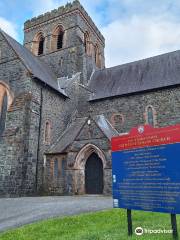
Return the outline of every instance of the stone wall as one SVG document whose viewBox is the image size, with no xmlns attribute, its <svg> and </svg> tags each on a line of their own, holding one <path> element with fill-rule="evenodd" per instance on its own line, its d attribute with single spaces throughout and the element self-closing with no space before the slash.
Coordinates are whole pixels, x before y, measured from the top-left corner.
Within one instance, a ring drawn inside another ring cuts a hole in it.
<svg viewBox="0 0 180 240">
<path fill-rule="evenodd" d="M 31 79 L 28 72 L 24 66 L 20 61 L 18 57 L 5 40 L 1 34 L 0 37 L 0 50 L 1 54 L 0 65 L 0 81 L 7 86 L 12 99 L 12 104 L 8 108 L 6 115 L 6 122 L 5 129 L 2 136 L 0 138 L 0 195 L 13 195 L 24 194 L 34 191 L 33 187 L 34 180 L 31 171 L 33 171 L 32 163 L 28 161 L 28 146 L 29 126 L 31 94 L 30 93 Z"/>
<path fill-rule="evenodd" d="M 158 90 L 149 92 L 139 93 L 127 96 L 123 96 L 99 101 L 87 102 L 88 95 L 84 89 L 81 89 L 79 97 L 80 104 L 78 106 L 78 117 L 91 117 L 102 114 L 110 121 L 113 126 L 114 123 L 113 118 L 114 114 L 121 114 L 120 122 L 114 126 L 121 133 L 128 133 L 132 128 L 142 124 L 147 124 L 146 114 L 147 106 L 153 106 L 156 122 L 155 127 L 162 127 L 180 123 L 180 107 L 179 103 L 180 95 L 180 87 L 170 87 L 172 88 Z M 72 179 L 72 184 L 68 183 L 72 192 L 81 194 L 85 192 L 82 188 L 84 179 L 84 170 L 75 168 L 74 167 L 77 155 L 86 144 L 93 144 L 103 151 L 106 157 L 107 166 L 104 170 L 104 193 L 107 194 L 111 193 L 111 162 L 110 145 L 107 139 L 99 130 L 96 126 L 92 125 L 90 130 L 88 126 L 84 127 L 83 131 L 66 151 L 67 167 L 68 170 L 66 174 Z M 94 135 L 95 132 L 98 135 Z"/>
<path fill-rule="evenodd" d="M 77 82 L 69 86 L 66 91 L 69 97 L 70 98 L 64 98 L 56 92 L 48 87 L 44 87 L 37 82 L 33 82 L 33 89 L 32 91 L 35 96 L 36 94 L 38 98 L 41 98 L 41 115 L 40 126 L 41 124 L 40 130 L 39 141 L 38 164 L 38 169 L 37 173 L 38 179 L 38 192 L 40 193 L 44 191 L 43 185 L 44 177 L 44 163 L 46 159 L 45 153 L 53 146 L 66 128 L 73 120 L 76 116 L 77 112 L 78 100 L 78 95 L 79 88 L 77 83 L 80 82 L 80 77 L 77 77 Z M 50 140 L 47 144 L 45 141 L 45 125 L 48 120 L 51 126 Z"/>
<path fill-rule="evenodd" d="M 180 122 L 180 106 L 179 102 L 180 96 L 180 87 L 172 87 L 167 89 L 155 90 L 150 92 L 138 93 L 131 95 L 108 99 L 100 101 L 92 102 L 89 105 L 89 112 L 92 114 L 104 114 L 111 122 L 111 117 L 113 113 L 118 113 L 122 114 L 123 118 L 123 122 L 120 123 L 119 132 L 122 133 L 129 132 L 131 128 L 140 124 L 146 124 L 145 111 L 147 106 L 151 105 L 155 110 L 156 114 L 155 119 L 156 117 L 156 127 L 162 127 L 176 124 Z M 82 116 L 83 112 L 80 113 Z"/>
<path fill-rule="evenodd" d="M 67 189 L 67 183 L 66 179 L 67 173 L 66 174 L 67 169 L 66 164 L 67 164 L 66 159 L 66 155 L 60 154 L 61 155 L 52 156 L 48 156 L 46 159 L 46 163 L 44 167 L 44 173 L 43 192 L 44 194 L 53 195 L 61 195 L 68 194 Z"/>
<path fill-rule="evenodd" d="M 103 133 L 97 126 L 95 122 L 92 119 L 90 125 L 86 124 L 82 129 L 79 134 L 74 141 L 63 154 L 47 155 L 46 161 L 45 174 L 44 191 L 49 194 L 85 194 L 85 165 L 86 161 L 92 152 L 94 151 L 98 154 L 100 154 L 103 160 L 104 178 L 104 194 L 111 194 L 111 161 L 109 161 L 110 157 L 110 142 Z M 54 159 L 62 159 L 62 157 L 65 161 L 65 167 L 63 170 L 63 177 L 61 173 L 56 178 L 53 173 Z"/>
</svg>

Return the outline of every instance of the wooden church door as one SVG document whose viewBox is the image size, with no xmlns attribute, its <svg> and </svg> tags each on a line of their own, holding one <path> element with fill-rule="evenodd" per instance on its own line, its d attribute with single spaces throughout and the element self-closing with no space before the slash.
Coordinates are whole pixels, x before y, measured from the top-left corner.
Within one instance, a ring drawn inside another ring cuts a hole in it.
<svg viewBox="0 0 180 240">
<path fill-rule="evenodd" d="M 102 194 L 103 192 L 103 165 L 101 160 L 96 153 L 92 153 L 88 159 L 87 159 L 85 167 L 85 184 L 86 194 Z"/>
</svg>

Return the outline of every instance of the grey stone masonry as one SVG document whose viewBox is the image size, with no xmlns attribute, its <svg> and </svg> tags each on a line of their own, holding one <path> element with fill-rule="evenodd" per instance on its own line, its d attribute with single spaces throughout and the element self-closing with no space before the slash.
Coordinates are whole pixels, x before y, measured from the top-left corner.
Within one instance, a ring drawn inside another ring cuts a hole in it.
<svg viewBox="0 0 180 240">
<path fill-rule="evenodd" d="M 27 21 L 24 26 L 24 47 L 0 31 L 0 196 L 25 196 L 37 194 L 62 195 L 86 194 L 88 164 L 92 155 L 99 165 L 102 175 L 95 182 L 99 182 L 102 187 L 99 191 L 100 194 L 111 194 L 111 137 L 129 132 L 132 128 L 141 124 L 150 124 L 148 116 L 148 108 L 152 114 L 151 124 L 155 127 L 163 127 L 180 123 L 180 93 L 179 66 L 180 52 L 170 53 L 161 57 L 154 57 L 149 60 L 144 60 L 106 70 L 104 52 L 105 42 L 104 38 L 80 3 L 76 0 L 50 12 Z M 62 45 L 58 49 L 56 40 L 56 49 L 53 48 L 54 30 L 60 28 L 63 33 Z M 37 51 L 39 33 L 44 42 L 42 54 Z M 148 88 L 136 89 L 142 82 Z M 93 172 L 92 179 L 97 169 L 93 168 Z M 106 90 L 105 96 L 102 88 Z M 120 88 L 125 86 L 124 91 Z M 161 85 L 156 85 L 157 81 Z M 157 66 L 158 61 L 161 65 Z"/>
<path fill-rule="evenodd" d="M 32 100 L 32 96 L 30 92 L 31 86 L 32 81 L 27 70 L 11 47 L 8 44 L 1 34 L 0 37 L 0 49 L 2 56 L 0 63 L 0 80 L 2 83 L 7 85 L 11 94 L 11 98 L 13 98 L 13 102 L 11 106 L 9 106 L 6 115 L 6 123 L 5 130 L 0 138 L 0 195 L 12 195 L 25 194 L 28 192 L 34 192 L 35 178 L 34 167 L 35 169 L 36 163 L 33 167 L 33 162 L 29 158 L 29 145 L 30 123 L 31 115 L 30 108 Z"/>
</svg>

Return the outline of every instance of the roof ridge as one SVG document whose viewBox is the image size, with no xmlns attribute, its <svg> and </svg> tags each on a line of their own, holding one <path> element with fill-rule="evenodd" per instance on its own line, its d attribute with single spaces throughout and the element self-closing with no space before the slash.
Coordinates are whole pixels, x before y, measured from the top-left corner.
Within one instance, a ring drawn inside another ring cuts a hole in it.
<svg viewBox="0 0 180 240">
<path fill-rule="evenodd" d="M 134 64 L 139 63 L 153 59 L 164 57 L 168 55 L 169 55 L 180 52 L 180 50 L 176 50 L 174 51 L 168 52 L 156 55 L 150 57 L 144 58 L 130 62 L 125 63 L 110 67 L 96 70 L 95 73 L 107 70 L 109 70 L 117 68 L 126 66 Z"/>
</svg>

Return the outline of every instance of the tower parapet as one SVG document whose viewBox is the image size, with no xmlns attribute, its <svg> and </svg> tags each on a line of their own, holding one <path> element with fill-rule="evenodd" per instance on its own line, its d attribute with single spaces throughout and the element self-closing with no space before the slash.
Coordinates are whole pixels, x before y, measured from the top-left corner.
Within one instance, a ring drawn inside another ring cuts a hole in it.
<svg viewBox="0 0 180 240">
<path fill-rule="evenodd" d="M 60 17 L 68 15 L 76 11 L 83 16 L 86 20 L 91 26 L 98 35 L 102 42 L 106 41 L 105 40 L 103 36 L 93 21 L 84 8 L 80 3 L 78 0 L 74 0 L 72 3 L 68 3 L 64 6 L 59 7 L 59 8 L 38 16 L 26 21 L 24 24 L 24 31 L 27 32 L 28 32 L 30 29 L 35 28 L 40 25 L 47 24 L 47 21 L 52 21 L 56 20 Z"/>
<path fill-rule="evenodd" d="M 105 40 L 93 21 L 78 0 L 76 0 L 71 3 L 67 3 L 66 5 L 34 18 L 25 22 L 24 27 L 24 46 L 28 49 L 35 55 L 39 57 L 49 65 L 58 78 L 65 77 L 70 77 L 78 72 L 81 72 L 81 82 L 86 83 L 95 69 L 101 69 L 105 67 L 104 49 L 105 45 Z"/>
</svg>

